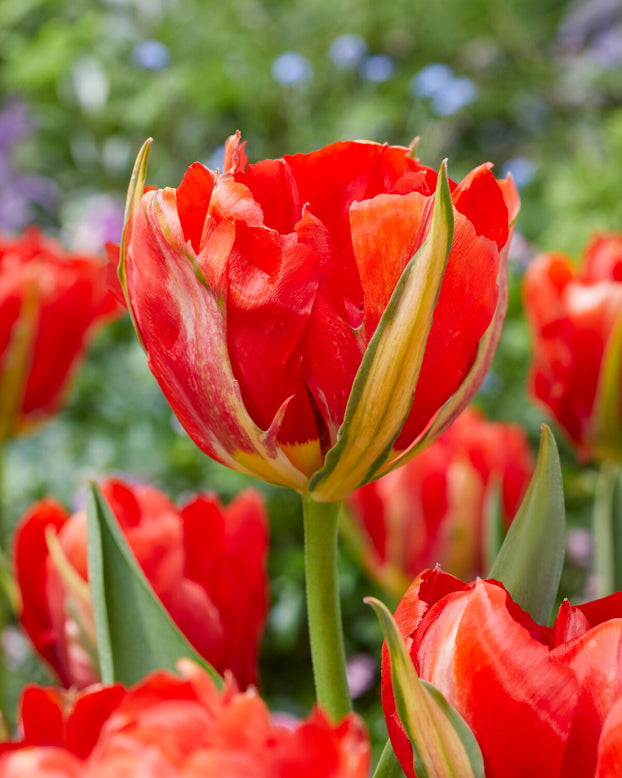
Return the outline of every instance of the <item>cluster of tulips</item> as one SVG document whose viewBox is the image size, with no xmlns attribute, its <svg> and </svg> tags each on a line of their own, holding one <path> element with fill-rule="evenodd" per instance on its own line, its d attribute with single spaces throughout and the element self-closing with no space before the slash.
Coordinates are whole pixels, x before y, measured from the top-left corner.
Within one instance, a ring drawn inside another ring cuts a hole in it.
<svg viewBox="0 0 622 778">
<path fill-rule="evenodd" d="M 537 464 L 521 427 L 487 420 L 469 405 L 489 370 L 500 336 L 508 295 L 507 257 L 520 200 L 511 178 L 496 180 L 489 163 L 476 168 L 460 182 L 421 164 L 409 148 L 361 142 L 339 142 L 318 151 L 249 164 L 239 133 L 228 139 L 222 173 L 195 162 L 176 189 L 145 187 L 149 142 L 138 155 L 129 189 L 122 241 L 106 247 L 108 262 L 68 254 L 34 230 L 0 245 L 0 441 L 20 434 L 58 411 L 90 339 L 100 325 L 128 311 L 154 376 L 185 431 L 205 454 L 236 470 L 301 493 L 304 513 L 307 607 L 317 706 L 303 721 L 269 710 L 259 695 L 258 653 L 267 614 L 268 515 L 260 492 L 248 488 L 224 508 L 214 494 L 196 493 L 180 507 L 152 485 L 115 477 L 91 485 L 86 505 L 72 514 L 50 496 L 33 505 L 17 523 L 10 550 L 17 618 L 34 649 L 58 679 L 58 687 L 26 686 L 20 702 L 18 729 L 0 744 L 0 778 L 19 776 L 286 778 L 369 778 L 374 761 L 364 722 L 353 712 L 346 671 L 337 564 L 338 526 L 365 570 L 399 604 L 393 616 L 380 601 L 369 598 L 383 628 L 382 699 L 389 739 L 373 770 L 374 778 L 558 776 L 562 778 L 617 778 L 622 773 L 622 593 L 614 589 L 622 558 L 618 535 L 622 514 L 618 468 L 622 460 L 622 234 L 597 235 L 587 246 L 580 270 L 564 254 L 544 254 L 532 261 L 524 278 L 524 303 L 534 345 L 529 391 L 576 450 L 579 460 L 603 462 L 594 529 L 600 599 L 573 606 L 565 599 L 552 621 L 565 552 L 564 500 L 554 437 L 545 426 Z"/>
</svg>

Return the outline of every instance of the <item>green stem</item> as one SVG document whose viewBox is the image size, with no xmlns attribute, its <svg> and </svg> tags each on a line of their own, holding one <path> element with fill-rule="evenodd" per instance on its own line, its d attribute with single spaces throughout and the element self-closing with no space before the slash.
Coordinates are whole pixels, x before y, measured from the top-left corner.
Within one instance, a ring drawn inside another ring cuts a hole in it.
<svg viewBox="0 0 622 778">
<path fill-rule="evenodd" d="M 373 774 L 372 778 L 403 778 L 405 774 L 398 761 L 391 744 L 390 740 L 387 740 L 379 761 Z"/>
<path fill-rule="evenodd" d="M 598 478 L 594 500 L 593 524 L 595 569 L 597 581 L 597 593 L 600 598 L 622 589 L 622 480 L 620 468 L 612 462 L 603 462 Z"/>
<path fill-rule="evenodd" d="M 305 563 L 307 602 L 310 642 L 317 701 L 336 721 L 352 710 L 352 705 L 346 677 L 345 653 L 339 593 L 337 555 L 338 518 L 341 503 L 318 503 L 307 497 L 303 497 L 305 536 Z"/>
</svg>

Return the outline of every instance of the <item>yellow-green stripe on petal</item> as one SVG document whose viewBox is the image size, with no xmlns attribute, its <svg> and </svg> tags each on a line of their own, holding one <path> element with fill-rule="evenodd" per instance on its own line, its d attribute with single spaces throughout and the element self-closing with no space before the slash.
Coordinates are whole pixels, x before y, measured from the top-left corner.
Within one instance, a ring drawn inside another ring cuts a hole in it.
<svg viewBox="0 0 622 778">
<path fill-rule="evenodd" d="M 434 309 L 440 290 L 453 238 L 454 216 L 445 163 L 439 173 L 430 228 L 425 242 L 405 268 L 364 355 L 356 376 L 336 443 L 326 456 L 324 467 L 316 473 L 310 484 L 310 493 L 313 499 L 330 502 L 340 500 L 360 485 L 373 478 L 385 462 L 410 410 L 425 351 L 427 340 L 432 324 Z"/>
<path fill-rule="evenodd" d="M 407 651 L 396 623 L 385 605 L 375 598 L 368 597 L 364 601 L 373 608 L 381 624 L 390 656 L 392 685 L 398 716 L 411 744 L 413 755 L 413 765 L 417 778 L 484 778 L 483 758 L 475 737 L 462 717 L 433 685 L 419 679 Z"/>
</svg>

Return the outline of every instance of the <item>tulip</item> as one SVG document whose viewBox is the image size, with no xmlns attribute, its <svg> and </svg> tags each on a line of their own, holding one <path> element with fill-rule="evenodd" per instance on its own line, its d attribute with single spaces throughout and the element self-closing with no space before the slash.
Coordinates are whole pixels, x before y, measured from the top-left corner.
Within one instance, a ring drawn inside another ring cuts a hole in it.
<svg viewBox="0 0 622 778">
<path fill-rule="evenodd" d="M 517 511 L 534 469 L 533 457 L 525 431 L 517 425 L 487 421 L 476 409 L 466 409 L 438 440 L 402 467 L 354 492 L 347 501 L 351 518 L 348 531 L 354 533 L 354 542 L 369 573 L 399 598 L 409 583 L 421 570 L 439 563 L 445 570 L 460 577 L 471 577 L 482 573 L 485 562 L 484 553 L 497 490 L 503 527 L 507 529 Z"/>
<path fill-rule="evenodd" d="M 238 132 L 226 142 L 223 175 L 195 162 L 176 189 L 144 191 L 149 141 L 139 153 L 128 193 L 125 228 L 119 252 L 118 274 L 132 319 L 152 371 L 182 425 L 201 450 L 227 466 L 302 493 L 305 519 L 305 562 L 310 639 L 318 700 L 335 720 L 350 710 L 337 581 L 337 516 L 339 502 L 358 487 L 401 463 L 443 431 L 480 386 L 494 353 L 507 301 L 506 251 L 519 199 L 511 180 L 496 182 L 487 164 L 473 170 L 460 184 L 448 180 L 444 164 L 439 174 L 415 160 L 410 149 L 362 142 L 336 143 L 319 151 L 249 164 Z"/>
<path fill-rule="evenodd" d="M 243 688 L 257 681 L 257 654 L 267 608 L 266 554 L 267 550 L 267 518 L 262 498 L 257 491 L 248 488 L 223 509 L 215 495 L 197 495 L 179 509 L 159 490 L 147 485 L 132 486 L 117 479 L 102 482 L 102 491 L 130 547 L 159 600 L 196 650 L 220 672 L 230 668 Z M 87 568 L 87 523 L 85 510 L 71 515 L 55 501 L 47 497 L 31 507 L 18 523 L 14 540 L 13 562 L 22 602 L 20 621 L 36 650 L 53 669 L 63 684 L 82 688 L 98 680 L 97 647 Z"/>
<path fill-rule="evenodd" d="M 496 182 L 488 164 L 475 169 L 458 185 L 419 163 L 407 148 L 360 142 L 337 143 L 315 152 L 249 164 L 238 133 L 227 140 L 223 175 L 193 163 L 178 188 L 143 192 L 147 149 L 140 154 L 128 197 L 128 216 L 120 253 L 119 273 L 129 309 L 152 370 L 180 422 L 202 451 L 230 467 L 294 489 L 319 501 L 334 502 L 412 453 L 415 442 L 441 433 L 450 411 L 439 412 L 452 396 L 462 409 L 483 380 L 495 347 L 506 302 L 506 251 L 519 200 L 511 180 Z"/>
<path fill-rule="evenodd" d="M 533 343 L 533 360 L 529 380 L 529 393 L 545 412 L 553 417 L 576 449 L 580 459 L 622 460 L 622 233 L 594 236 L 585 248 L 581 268 L 575 269 L 570 257 L 559 253 L 543 254 L 535 259 L 526 272 L 524 283 L 524 301 Z"/>
<path fill-rule="evenodd" d="M 16 239 L 0 238 L 0 442 L 24 431 L 54 414 L 62 405 L 73 374 L 84 354 L 91 339 L 99 327 L 116 316 L 120 309 L 106 285 L 107 268 L 105 264 L 92 257 L 66 254 L 59 245 L 32 229 Z"/>
<path fill-rule="evenodd" d="M 19 775 L 20 766 L 51 766 L 37 775 L 53 775 L 57 778 L 103 778 L 107 776 L 169 776 L 177 778 L 213 778 L 247 776 L 265 778 L 368 778 L 371 751 L 363 723 L 352 714 L 333 725 L 319 708 L 303 721 L 292 720 L 287 726 L 276 723 L 255 691 L 240 693 L 230 676 L 222 692 L 202 669 L 187 660 L 179 662 L 182 678 L 158 671 L 126 691 L 121 687 L 93 687 L 79 695 L 76 702 L 53 690 L 28 687 L 22 697 L 22 742 L 0 745 L 0 777 Z M 35 706 L 43 702 L 46 715 L 33 716 Z"/>
<path fill-rule="evenodd" d="M 604 759 L 611 759 L 617 747 L 611 737 L 619 726 L 622 674 L 619 658 L 622 647 L 622 592 L 572 608 L 565 600 L 551 628 L 537 624 L 514 602 L 499 581 L 480 580 L 467 584 L 438 569 L 423 571 L 413 582 L 398 605 L 395 617 L 418 676 L 432 683 L 468 723 L 482 751 L 486 778 L 516 778 L 531 775 L 565 778 L 610 777 L 618 773 L 607 771 Z M 386 649 L 383 656 L 382 700 L 389 733 L 397 757 L 408 778 L 414 777 L 411 746 L 396 713 Z"/>
</svg>

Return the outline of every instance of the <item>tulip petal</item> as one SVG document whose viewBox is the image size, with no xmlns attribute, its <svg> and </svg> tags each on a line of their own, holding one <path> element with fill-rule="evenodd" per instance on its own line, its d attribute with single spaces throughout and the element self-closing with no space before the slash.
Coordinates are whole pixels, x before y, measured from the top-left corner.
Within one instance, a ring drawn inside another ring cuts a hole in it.
<svg viewBox="0 0 622 778">
<path fill-rule="evenodd" d="M 557 448 L 553 434 L 547 426 L 543 424 L 539 456 L 535 472 L 526 494 L 490 572 L 490 577 L 502 582 L 515 601 L 539 623 L 546 624 L 550 617 L 559 586 L 565 553 L 566 522 L 561 470 Z"/>
<path fill-rule="evenodd" d="M 132 251 L 122 255 L 123 273 L 132 291 L 128 302 L 134 314 L 135 326 L 148 354 L 149 364 L 163 391 L 175 409 L 182 424 L 201 449 L 228 466 L 273 482 L 288 485 L 303 492 L 308 479 L 290 460 L 275 441 L 288 403 L 287 398 L 276 411 L 271 426 L 265 431 L 259 428 L 247 411 L 238 382 L 233 374 L 226 337 L 226 314 L 220 279 L 210 279 L 217 287 L 205 287 L 206 278 L 184 238 L 177 214 L 174 189 L 146 193 L 130 219 L 134 245 L 140 246 L 140 257 L 135 259 Z"/>
<path fill-rule="evenodd" d="M 476 358 L 461 385 L 441 408 L 423 434 L 415 443 L 399 455 L 397 459 L 390 458 L 390 464 L 381 470 L 380 475 L 384 475 L 405 463 L 440 437 L 466 408 L 481 385 L 491 366 L 499 341 L 508 303 L 508 284 L 507 259 L 503 251 L 499 267 L 498 285 L 499 290 L 495 312 L 491 322 L 480 340 Z"/>
<path fill-rule="evenodd" d="M 612 618 L 574 639 L 553 648 L 550 653 L 551 659 L 573 670 L 579 683 L 579 698 L 568 739 L 561 775 L 565 778 L 581 778 L 594 775 L 597 759 L 598 740 L 607 715 L 622 693 L 622 673 L 620 669 L 620 657 L 622 653 L 622 620 Z"/>
<path fill-rule="evenodd" d="M 382 626 L 390 657 L 392 683 L 396 706 L 401 723 L 409 738 L 413 753 L 413 765 L 417 778 L 432 776 L 436 778 L 483 778 L 484 772 L 482 755 L 476 740 L 465 721 L 447 702 L 441 693 L 433 685 L 419 679 L 407 651 L 398 627 L 386 606 L 374 597 L 366 597 L 365 602 L 372 606 Z"/>
<path fill-rule="evenodd" d="M 62 653 L 57 642 L 50 616 L 45 590 L 46 568 L 49 553 L 45 538 L 46 527 L 51 527 L 56 531 L 60 530 L 69 517 L 64 507 L 55 501 L 48 498 L 34 504 L 19 522 L 15 530 L 13 542 L 13 565 L 22 603 L 20 622 L 36 650 L 53 669 L 66 686 L 71 682 L 66 668 L 61 661 Z"/>
<path fill-rule="evenodd" d="M 618 778 L 622 773 L 622 695 L 609 712 L 603 726 L 598 746 L 598 752 L 596 770 L 594 778 Z"/>
<path fill-rule="evenodd" d="M 20 408 L 22 407 L 37 337 L 40 309 L 38 289 L 34 279 L 27 279 L 22 293 L 23 297 L 17 318 L 9 329 L 9 341 L 2 353 L 2 373 L 0 379 L 0 443 L 2 443 L 15 433 L 20 421 Z M 45 377 L 49 381 L 50 376 L 47 372 Z"/>
<path fill-rule="evenodd" d="M 404 269 L 372 339 L 367 348 L 354 382 L 337 442 L 326 455 L 324 467 L 314 475 L 310 485 L 312 496 L 319 501 L 337 501 L 375 476 L 389 454 L 392 446 L 410 410 L 425 351 L 426 341 L 432 325 L 432 317 L 450 250 L 453 236 L 453 209 L 444 164 L 439 175 L 433 215 L 427 239 L 421 248 Z"/>
<path fill-rule="evenodd" d="M 419 673 L 443 691 L 449 703 L 461 713 L 471 728 L 482 750 L 488 778 L 523 778 L 534 773 L 532 769 L 537 764 L 537 775 L 556 776 L 565 775 L 561 767 L 579 694 L 578 684 L 572 670 L 560 663 L 551 661 L 548 647 L 537 639 L 538 626 L 511 601 L 506 591 L 497 582 L 480 581 L 438 603 L 428 611 L 417 631 L 414 648 L 419 664 Z M 530 732 L 530 748 L 525 748 L 524 740 L 515 735 Z"/>
<path fill-rule="evenodd" d="M 125 207 L 124 224 L 119 253 L 119 258 L 117 270 L 119 281 L 124 293 L 128 310 L 137 335 L 140 341 L 140 335 L 135 320 L 129 297 L 126 275 L 126 258 L 127 248 L 130 243 L 133 217 L 137 210 L 143 193 L 147 172 L 147 165 L 149 153 L 152 143 L 152 139 L 148 138 L 141 148 L 135 161 L 127 193 Z"/>
</svg>

